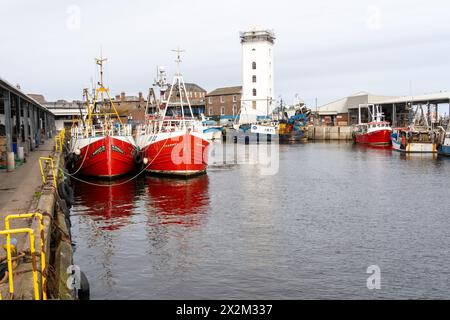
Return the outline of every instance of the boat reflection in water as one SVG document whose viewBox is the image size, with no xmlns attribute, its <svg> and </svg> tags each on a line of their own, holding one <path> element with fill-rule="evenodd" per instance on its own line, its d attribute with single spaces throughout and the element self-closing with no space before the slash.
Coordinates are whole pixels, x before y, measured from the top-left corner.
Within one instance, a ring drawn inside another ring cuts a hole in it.
<svg viewBox="0 0 450 320">
<path fill-rule="evenodd" d="M 388 155 L 392 155 L 392 152 L 393 150 L 391 145 L 386 146 L 380 145 L 362 144 L 354 144 L 355 148 L 362 151 L 378 150 L 380 153 Z"/>
<path fill-rule="evenodd" d="M 193 178 L 187 179 L 176 179 L 148 176 L 146 180 L 148 188 L 149 202 L 148 204 L 154 213 L 151 217 L 151 225 L 171 224 L 177 224 L 189 227 L 201 224 L 204 220 L 208 211 L 209 203 L 209 195 L 208 188 L 209 180 L 207 174 Z"/>
<path fill-rule="evenodd" d="M 88 183 L 78 181 L 74 179 L 73 183 L 77 197 L 75 199 L 77 204 L 78 210 L 83 209 L 83 211 L 94 220 L 98 228 L 111 231 L 119 229 L 129 224 L 132 213 L 135 190 L 135 180 L 129 181 L 130 177 L 125 177 L 121 179 L 112 181 L 98 180 L 87 180 Z"/>
</svg>

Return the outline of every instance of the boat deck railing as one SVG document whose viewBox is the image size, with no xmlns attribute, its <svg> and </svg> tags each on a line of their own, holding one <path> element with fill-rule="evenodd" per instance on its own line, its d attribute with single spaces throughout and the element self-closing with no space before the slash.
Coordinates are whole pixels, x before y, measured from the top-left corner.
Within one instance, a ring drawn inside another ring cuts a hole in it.
<svg viewBox="0 0 450 320">
<path fill-rule="evenodd" d="M 171 119 L 167 120 L 164 120 L 161 125 L 161 121 L 152 121 L 146 124 L 141 125 L 137 126 L 136 134 L 141 135 L 156 134 L 160 132 L 173 132 L 185 129 L 186 130 L 191 130 L 194 132 L 201 131 L 199 128 L 202 126 L 201 121 L 194 119 Z"/>
<path fill-rule="evenodd" d="M 111 136 L 128 136 L 132 135 L 132 124 L 127 124 L 122 126 L 114 126 L 106 128 L 103 126 L 79 127 L 75 127 L 71 128 L 71 138 L 79 138 L 100 137 L 108 135 Z"/>
</svg>

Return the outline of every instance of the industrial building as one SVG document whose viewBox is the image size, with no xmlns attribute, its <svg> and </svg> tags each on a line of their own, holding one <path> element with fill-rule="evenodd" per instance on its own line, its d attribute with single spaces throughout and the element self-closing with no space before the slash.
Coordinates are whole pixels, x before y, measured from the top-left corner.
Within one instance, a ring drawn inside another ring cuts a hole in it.
<svg viewBox="0 0 450 320">
<path fill-rule="evenodd" d="M 327 125 L 344 126 L 357 124 L 359 120 L 359 109 L 361 106 L 361 122 L 368 122 L 368 113 L 367 104 L 373 104 L 381 106 L 387 120 L 395 127 L 409 126 L 411 119 L 410 110 L 418 106 L 424 106 L 430 116 L 435 122 L 439 122 L 438 107 L 443 107 L 450 112 L 450 92 L 444 92 L 411 96 L 392 96 L 376 95 L 365 92 L 360 92 L 355 94 L 324 105 L 318 108 L 317 112 L 320 124 Z"/>
<path fill-rule="evenodd" d="M 25 155 L 37 148 L 47 139 L 52 138 L 55 133 L 55 118 L 53 113 L 37 101 L 20 90 L 19 86 L 14 86 L 0 78 L 0 166 L 6 166 L 7 152 L 13 152 L 17 155 L 19 147 L 23 147 Z"/>
</svg>

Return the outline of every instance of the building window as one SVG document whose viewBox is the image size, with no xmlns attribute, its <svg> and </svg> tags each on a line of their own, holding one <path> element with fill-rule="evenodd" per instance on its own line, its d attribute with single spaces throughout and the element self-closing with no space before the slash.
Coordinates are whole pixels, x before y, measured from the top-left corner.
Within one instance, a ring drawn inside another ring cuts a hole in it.
<svg viewBox="0 0 450 320">
<path fill-rule="evenodd" d="M 257 96 L 257 90 L 255 89 L 253 89 L 253 96 Z"/>
<path fill-rule="evenodd" d="M 194 97 L 197 98 L 197 92 L 194 92 Z"/>
<path fill-rule="evenodd" d="M 223 103 L 224 103 L 224 97 L 222 96 L 220 96 L 220 102 Z"/>
<path fill-rule="evenodd" d="M 252 80 L 253 83 L 256 83 L 256 75 L 253 75 Z"/>
<path fill-rule="evenodd" d="M 256 70 L 256 62 L 253 62 L 252 65 L 252 69 L 255 70 Z"/>
<path fill-rule="evenodd" d="M 208 113 L 211 117 L 213 114 L 213 107 L 209 107 L 208 112 Z"/>
<path fill-rule="evenodd" d="M 212 97 L 208 97 L 208 103 L 211 104 L 212 104 Z"/>
<path fill-rule="evenodd" d="M 255 109 L 256 109 L 256 104 L 257 106 L 256 101 L 252 101 L 252 108 Z"/>
<path fill-rule="evenodd" d="M 237 96 L 235 95 L 233 95 L 233 102 L 237 102 Z"/>
<path fill-rule="evenodd" d="M 237 105 L 235 104 L 233 104 L 232 111 L 234 117 L 237 113 Z"/>
<path fill-rule="evenodd" d="M 223 105 L 221 108 L 221 115 L 225 115 L 225 108 Z"/>
</svg>

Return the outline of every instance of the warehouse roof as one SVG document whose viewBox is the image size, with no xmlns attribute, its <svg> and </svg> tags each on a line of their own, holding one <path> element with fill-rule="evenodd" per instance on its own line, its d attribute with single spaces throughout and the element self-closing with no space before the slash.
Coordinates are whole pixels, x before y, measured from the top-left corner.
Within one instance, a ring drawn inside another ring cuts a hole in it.
<svg viewBox="0 0 450 320">
<path fill-rule="evenodd" d="M 414 104 L 421 103 L 429 103 L 433 104 L 450 103 L 450 92 L 445 91 L 437 93 L 427 94 L 412 96 L 389 96 L 375 95 L 365 92 L 358 92 L 351 96 L 334 101 L 317 108 L 320 115 L 334 115 L 342 113 L 347 113 L 349 109 L 353 109 L 358 108 L 360 104 L 404 104 L 410 102 Z"/>
<path fill-rule="evenodd" d="M 4 89 L 12 92 L 23 99 L 31 103 L 36 105 L 42 109 L 50 113 L 52 112 L 49 110 L 39 102 L 37 101 L 32 97 L 28 95 L 22 91 L 18 87 L 14 86 L 5 80 L 0 77 L 0 87 L 3 87 Z"/>
<path fill-rule="evenodd" d="M 380 104 L 385 104 L 406 103 L 410 102 L 415 103 L 449 103 L 450 101 L 450 92 L 446 91 L 443 92 L 435 93 L 412 96 L 408 96 L 398 97 L 392 99 L 388 99 L 381 102 Z"/>
<path fill-rule="evenodd" d="M 340 99 L 324 105 L 318 108 L 319 114 L 326 115 L 334 114 L 347 113 L 348 109 L 357 108 L 361 104 L 377 104 L 389 99 L 393 99 L 398 97 L 385 96 L 372 94 L 363 91 L 354 94 L 348 97 Z"/>
</svg>

